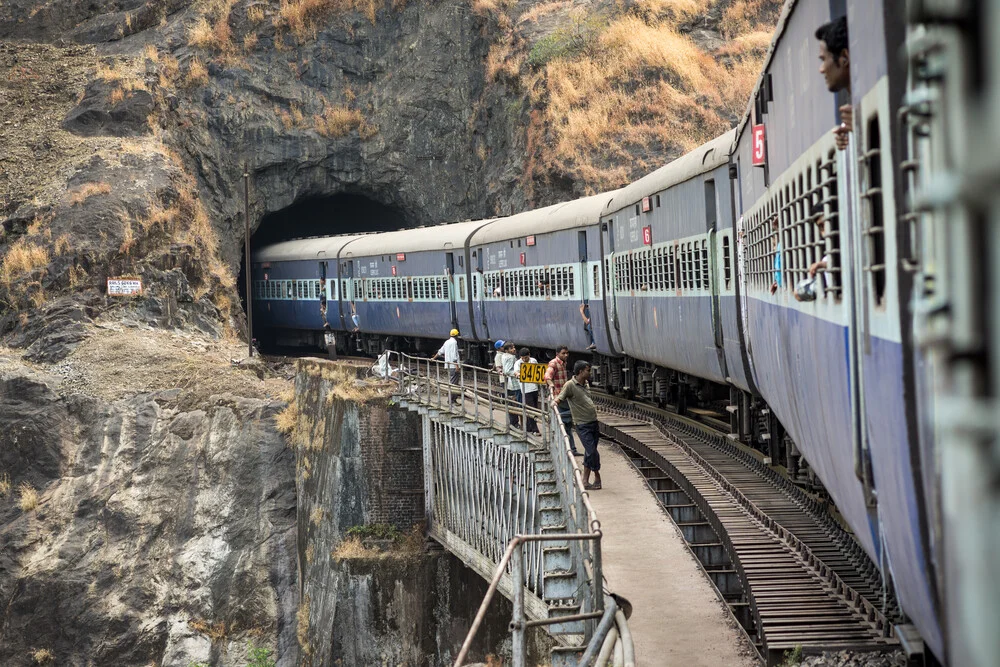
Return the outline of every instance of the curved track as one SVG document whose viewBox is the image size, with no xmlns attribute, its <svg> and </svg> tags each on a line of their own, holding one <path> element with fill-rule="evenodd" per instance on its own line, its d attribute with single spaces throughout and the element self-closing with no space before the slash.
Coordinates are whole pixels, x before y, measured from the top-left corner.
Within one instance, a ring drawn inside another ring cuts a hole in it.
<svg viewBox="0 0 1000 667">
<path fill-rule="evenodd" d="M 785 651 L 801 646 L 805 652 L 846 649 L 883 650 L 894 648 L 897 642 L 888 636 L 890 627 L 883 612 L 878 573 L 851 539 L 820 505 L 748 454 L 695 423 L 643 405 L 610 397 L 598 398 L 602 434 L 622 445 L 668 512 L 768 664 L 779 662 Z"/>
</svg>

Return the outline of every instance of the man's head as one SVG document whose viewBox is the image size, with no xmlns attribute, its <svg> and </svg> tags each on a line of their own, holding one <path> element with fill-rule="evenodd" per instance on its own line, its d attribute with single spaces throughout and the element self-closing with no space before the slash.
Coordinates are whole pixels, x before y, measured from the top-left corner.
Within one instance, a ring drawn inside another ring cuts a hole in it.
<svg viewBox="0 0 1000 667">
<path fill-rule="evenodd" d="M 567 360 L 569 356 L 569 350 L 567 345 L 563 345 L 558 348 L 556 356 L 563 362 Z"/>
<path fill-rule="evenodd" d="M 527 362 L 530 357 L 530 349 L 526 348 L 522 348 L 518 351 L 518 355 L 523 361 Z"/>
<path fill-rule="evenodd" d="M 502 340 L 497 340 L 494 345 L 495 349 L 499 351 L 503 349 L 505 345 L 505 341 L 501 339 Z"/>
<path fill-rule="evenodd" d="M 822 203 L 816 202 L 818 203 L 813 204 L 810 210 L 810 217 L 817 226 L 818 232 L 821 236 L 825 234 L 825 225 L 824 208 Z"/>
<path fill-rule="evenodd" d="M 582 383 L 588 381 L 591 373 L 591 364 L 584 360 L 579 360 L 574 364 L 573 375 L 577 382 Z"/>
<path fill-rule="evenodd" d="M 455 337 L 459 336 L 459 332 L 458 330 L 453 328 L 453 329 L 450 330 L 450 335 L 451 337 Z"/>
<path fill-rule="evenodd" d="M 511 354 L 516 354 L 517 348 L 515 344 L 513 343 L 508 343 L 506 346 L 505 351 L 506 351 Z"/>
<path fill-rule="evenodd" d="M 816 38 L 820 41 L 819 57 L 821 61 L 820 72 L 824 77 L 829 91 L 834 92 L 850 88 L 850 62 L 848 46 L 848 35 L 846 17 L 842 17 L 818 28 L 815 33 Z"/>
</svg>

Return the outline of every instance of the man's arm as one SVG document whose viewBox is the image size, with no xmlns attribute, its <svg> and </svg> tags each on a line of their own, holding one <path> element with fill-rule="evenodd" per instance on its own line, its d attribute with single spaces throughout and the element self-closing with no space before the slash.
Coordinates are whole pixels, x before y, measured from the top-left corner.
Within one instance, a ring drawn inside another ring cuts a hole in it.
<svg viewBox="0 0 1000 667">
<path fill-rule="evenodd" d="M 568 398 L 571 393 L 573 393 L 572 386 L 573 388 L 573 383 L 567 382 L 563 387 L 561 391 L 557 397 L 553 398 L 553 404 L 557 405 L 566 398 Z"/>
</svg>

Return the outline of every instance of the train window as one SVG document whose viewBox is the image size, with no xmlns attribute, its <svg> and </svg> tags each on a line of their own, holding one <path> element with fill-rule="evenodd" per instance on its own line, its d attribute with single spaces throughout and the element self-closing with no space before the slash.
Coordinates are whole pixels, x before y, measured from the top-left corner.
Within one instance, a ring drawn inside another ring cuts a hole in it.
<svg viewBox="0 0 1000 667">
<path fill-rule="evenodd" d="M 731 254 L 730 239 L 728 234 L 723 236 L 722 242 L 723 250 L 723 269 L 724 285 L 726 290 L 731 289 Z"/>
<path fill-rule="evenodd" d="M 461 300 L 466 300 L 465 280 L 465 276 L 461 276 L 458 278 L 459 298 Z"/>
<path fill-rule="evenodd" d="M 867 228 L 864 233 L 867 237 L 866 269 L 871 278 L 872 293 L 876 307 L 883 305 L 886 287 L 886 268 L 881 167 L 879 119 L 877 113 L 869 119 L 867 125 L 867 149 L 862 158 L 864 166 L 863 172 L 867 175 L 867 187 L 862 195 L 862 200 L 867 202 Z"/>
<path fill-rule="evenodd" d="M 708 254 L 707 239 L 703 239 L 701 242 L 701 257 L 702 261 L 701 266 L 702 283 L 701 287 L 704 289 L 710 289 L 710 284 L 709 261 Z"/>
<path fill-rule="evenodd" d="M 285 281 L 287 298 L 294 298 L 293 287 L 293 281 Z"/>
<path fill-rule="evenodd" d="M 640 213 L 640 206 L 641 205 L 637 204 L 635 206 L 635 213 L 637 217 Z"/>
<path fill-rule="evenodd" d="M 658 208 L 659 208 L 661 204 L 660 201 L 660 196 L 658 193 L 655 197 L 655 207 Z"/>
<path fill-rule="evenodd" d="M 573 266 L 566 268 L 567 280 L 567 292 L 569 297 L 575 297 L 576 294 L 575 289 L 576 285 L 575 280 L 575 271 Z"/>
<path fill-rule="evenodd" d="M 450 281 L 446 279 L 442 279 L 441 284 L 442 282 L 442 290 L 443 298 L 447 300 L 451 298 L 449 290 L 450 286 Z"/>
<path fill-rule="evenodd" d="M 593 267 L 593 276 L 592 293 L 594 298 L 601 298 L 600 281 L 600 265 L 596 263 Z"/>
<path fill-rule="evenodd" d="M 459 267 L 464 267 L 464 257 L 461 255 L 459 255 L 458 260 Z"/>
</svg>

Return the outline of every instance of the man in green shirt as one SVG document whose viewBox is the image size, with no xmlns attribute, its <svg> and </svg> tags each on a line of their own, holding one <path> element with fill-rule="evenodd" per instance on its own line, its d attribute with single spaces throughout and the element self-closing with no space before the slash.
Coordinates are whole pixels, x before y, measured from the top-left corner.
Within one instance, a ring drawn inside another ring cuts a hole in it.
<svg viewBox="0 0 1000 667">
<path fill-rule="evenodd" d="M 553 399 L 553 403 L 557 408 L 563 400 L 569 405 L 573 421 L 585 452 L 584 461 L 584 476 L 585 488 L 589 490 L 598 490 L 603 487 L 600 472 L 600 456 L 598 450 L 599 433 L 596 408 L 590 396 L 589 387 L 589 378 L 591 374 L 591 366 L 589 362 L 581 360 L 575 363 L 573 378 L 566 382 L 558 396 Z M 590 482 L 592 471 L 595 477 L 594 484 Z"/>
</svg>

